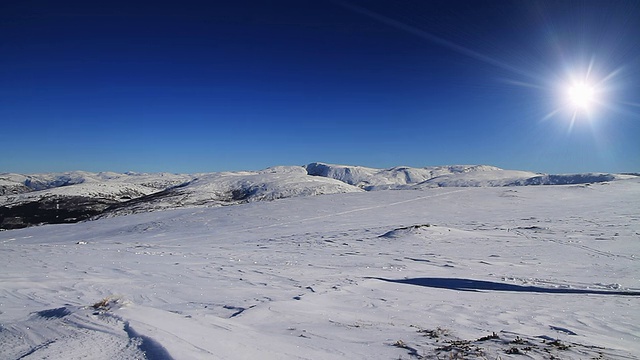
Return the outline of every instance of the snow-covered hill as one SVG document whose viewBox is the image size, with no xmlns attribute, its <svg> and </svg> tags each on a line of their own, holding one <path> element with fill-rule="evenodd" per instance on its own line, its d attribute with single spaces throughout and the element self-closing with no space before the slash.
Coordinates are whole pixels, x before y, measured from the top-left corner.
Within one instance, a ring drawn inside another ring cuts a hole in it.
<svg viewBox="0 0 640 360">
<path fill-rule="evenodd" d="M 420 183 L 442 176 L 465 174 L 481 175 L 492 174 L 503 170 L 496 167 L 483 165 L 462 165 L 416 168 L 401 166 L 388 169 L 380 169 L 357 166 L 338 165 L 319 163 L 312 163 L 305 166 L 307 172 L 311 175 L 333 178 L 358 187 L 368 190 L 376 190 L 394 188 L 403 188 L 403 185 L 408 185 Z M 534 173 L 522 172 L 523 176 L 534 176 Z"/>
<path fill-rule="evenodd" d="M 111 216 L 184 207 L 230 205 L 248 202 L 271 200 L 293 197 L 364 191 L 420 189 L 434 187 L 477 187 L 574 184 L 602 182 L 635 177 L 634 175 L 598 174 L 555 175 L 539 174 L 525 171 L 507 170 L 485 165 L 460 165 L 417 168 L 405 167 L 395 167 L 388 169 L 377 169 L 368 167 L 313 163 L 303 166 L 278 166 L 259 171 L 231 172 L 192 174 L 174 174 L 118 173 L 108 172 L 94 173 L 78 171 L 74 172 L 28 175 L 14 174 L 0 174 L 0 229 L 17 228 L 36 224 L 74 222 L 97 216 Z"/>
<path fill-rule="evenodd" d="M 410 189 L 430 187 L 471 187 L 504 186 L 555 185 L 559 185 L 593 183 L 633 178 L 635 175 L 611 174 L 578 174 L 552 175 L 514 170 L 505 170 L 493 166 L 481 165 L 460 165 L 417 168 L 405 167 L 395 167 L 388 169 L 380 169 L 355 166 L 326 164 L 322 163 L 312 163 L 305 166 L 310 175 L 333 178 L 358 187 L 368 190 L 397 189 Z"/>
<path fill-rule="evenodd" d="M 0 229 L 18 228 L 37 224 L 74 222 L 87 219 L 101 213 L 113 205 L 151 194 L 193 179 L 195 175 L 181 175 L 164 173 L 150 174 L 127 173 L 121 174 L 108 172 L 94 173 L 78 171 L 74 172 L 37 174 L 32 175 L 10 174 L 0 174 Z"/>
<path fill-rule="evenodd" d="M 95 173 L 80 171 L 72 171 L 74 172 L 33 174 L 29 175 L 6 173 L 0 173 L 0 195 L 29 192 L 76 185 L 81 184 L 112 183 L 118 183 L 143 186 L 158 189 L 164 189 L 170 186 L 177 185 L 193 179 L 194 175 L 163 173 L 136 173 L 132 172 L 124 173 L 105 172 Z M 21 191 L 11 191 L 10 188 L 20 188 Z"/>
<path fill-rule="evenodd" d="M 303 167 L 295 166 L 279 166 L 255 172 L 227 172 L 207 174 L 202 174 L 190 182 L 174 187 L 124 203 L 118 205 L 108 211 L 104 216 L 110 216 L 182 207 L 228 205 L 250 202 L 272 200 L 293 197 L 354 192 L 358 192 L 363 190 L 334 179 L 315 177 L 309 176 Z"/>
</svg>

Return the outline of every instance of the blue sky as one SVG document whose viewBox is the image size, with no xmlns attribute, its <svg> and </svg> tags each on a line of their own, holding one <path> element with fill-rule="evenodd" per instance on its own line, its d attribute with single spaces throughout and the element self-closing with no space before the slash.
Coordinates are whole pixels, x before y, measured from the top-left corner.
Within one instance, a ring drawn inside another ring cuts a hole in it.
<svg viewBox="0 0 640 360">
<path fill-rule="evenodd" d="M 113 1 L 17 1 L 0 3 L 0 172 L 96 171 L 193 172 L 259 169 L 275 165 L 301 165 L 316 161 L 376 167 L 479 164 L 552 173 L 640 171 L 640 1 L 326 1 Z M 564 91 L 573 79 L 586 77 L 597 93 L 588 109 L 569 106 Z"/>
</svg>

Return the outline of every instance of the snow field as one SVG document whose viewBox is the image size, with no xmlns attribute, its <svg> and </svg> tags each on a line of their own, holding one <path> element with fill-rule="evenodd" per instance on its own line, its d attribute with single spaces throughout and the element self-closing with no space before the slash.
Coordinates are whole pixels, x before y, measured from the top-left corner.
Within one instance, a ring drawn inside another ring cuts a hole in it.
<svg viewBox="0 0 640 360">
<path fill-rule="evenodd" d="M 419 190 L 363 192 L 287 199 L 226 207 L 181 209 L 126 216 L 68 225 L 52 225 L 0 232 L 0 359 L 82 358 L 91 353 L 91 358 L 203 359 L 377 359 L 446 358 L 459 355 L 468 358 L 519 358 L 523 353 L 538 359 L 638 358 L 640 353 L 640 268 L 638 258 L 640 251 L 640 182 L 633 179 L 593 185 L 492 188 L 439 188 Z M 108 307 L 96 309 L 90 306 L 107 297 Z M 497 338 L 479 340 L 496 332 Z"/>
</svg>

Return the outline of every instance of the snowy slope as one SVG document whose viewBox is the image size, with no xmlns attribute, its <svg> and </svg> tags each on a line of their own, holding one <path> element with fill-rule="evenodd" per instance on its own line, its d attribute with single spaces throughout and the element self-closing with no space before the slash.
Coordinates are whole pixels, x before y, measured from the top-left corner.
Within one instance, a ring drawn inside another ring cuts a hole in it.
<svg viewBox="0 0 640 360">
<path fill-rule="evenodd" d="M 555 185 L 559 185 L 593 183 L 634 178 L 634 175 L 611 174 L 577 174 L 553 175 L 514 170 L 506 170 L 491 166 L 481 165 L 461 165 L 430 167 L 421 168 L 397 167 L 386 169 L 379 169 L 354 166 L 313 163 L 304 166 L 310 175 L 333 178 L 367 190 L 396 189 L 410 189 L 432 187 L 461 187 L 504 186 Z"/>
<path fill-rule="evenodd" d="M 401 166 L 388 169 L 380 169 L 355 166 L 326 164 L 322 163 L 312 163 L 305 166 L 309 175 L 333 178 L 355 186 L 370 190 L 376 190 L 392 188 L 398 188 L 403 185 L 420 183 L 441 176 L 455 174 L 478 174 L 491 173 L 497 171 L 501 171 L 501 169 L 491 166 L 481 165 L 461 165 L 415 168 Z M 533 173 L 526 173 L 533 175 Z"/>
<path fill-rule="evenodd" d="M 439 176 L 425 181 L 415 185 L 413 188 L 436 187 L 469 187 L 520 186 L 543 185 L 570 185 L 605 182 L 610 181 L 633 178 L 633 176 L 608 174 L 581 174 L 551 175 L 535 174 L 523 171 L 505 170 L 494 170 L 496 171 L 485 172 L 463 173 Z"/>
<path fill-rule="evenodd" d="M 158 189 L 141 185 L 118 182 L 98 182 L 94 183 L 82 183 L 66 186 L 50 188 L 44 190 L 34 191 L 13 195 L 8 195 L 0 196 L 0 203 L 4 206 L 9 206 L 26 202 L 37 201 L 48 198 L 58 198 L 76 196 L 91 198 L 95 198 L 110 199 L 116 201 L 123 201 L 128 200 L 153 193 L 158 191 Z"/>
<path fill-rule="evenodd" d="M 271 200 L 292 197 L 353 192 L 358 192 L 363 190 L 333 179 L 308 176 L 303 167 L 295 166 L 279 166 L 255 172 L 227 172 L 207 174 L 202 174 L 189 183 L 175 187 L 123 204 L 104 215 L 109 216 L 182 207 L 227 205 L 248 202 Z"/>
<path fill-rule="evenodd" d="M 433 359 L 437 358 L 510 359 L 636 359 L 640 357 L 640 283 L 638 277 L 640 253 L 639 179 L 591 185 L 506 187 L 426 188 L 421 190 L 358 192 L 240 204 L 236 206 L 168 210 L 74 224 L 52 225 L 0 232 L 0 359 L 136 358 L 159 359 Z"/>
<path fill-rule="evenodd" d="M 0 189 L 9 186 L 21 186 L 25 187 L 30 191 L 35 191 L 86 183 L 124 183 L 162 189 L 185 182 L 193 178 L 193 175 L 176 174 L 166 173 L 123 173 L 105 172 L 95 173 L 80 171 L 72 171 L 74 172 L 33 174 L 29 175 L 6 173 L 0 173 Z"/>
<path fill-rule="evenodd" d="M 118 201 L 126 200 L 155 192 L 192 180 L 195 175 L 185 175 L 164 173 L 150 174 L 127 173 L 123 174 L 108 172 L 94 173 L 78 171 L 74 172 L 37 174 L 32 175 L 10 174 L 0 174 L 0 206 L 12 205 L 30 201 L 36 201 L 44 198 L 74 196 L 111 199 Z"/>
<path fill-rule="evenodd" d="M 26 178 L 24 175 L 5 173 L 0 175 L 0 196 L 5 195 L 22 193 L 31 191 L 33 190 L 25 185 Z"/>
<path fill-rule="evenodd" d="M 76 171 L 76 172 L 27 175 L 13 174 L 0 174 L 0 229 L 17 228 L 45 223 L 60 223 L 81 221 L 101 213 L 113 205 L 160 191 L 170 187 L 193 179 L 194 175 L 182 175 L 161 173 L 157 174 L 146 174 L 130 173 L 122 174 L 106 172 L 94 173 Z"/>
</svg>

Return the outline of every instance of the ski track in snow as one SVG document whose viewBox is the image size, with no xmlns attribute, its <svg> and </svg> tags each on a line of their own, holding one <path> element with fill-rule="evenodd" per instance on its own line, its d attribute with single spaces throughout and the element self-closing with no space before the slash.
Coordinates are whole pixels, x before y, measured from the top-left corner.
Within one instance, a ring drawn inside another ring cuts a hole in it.
<svg viewBox="0 0 640 360">
<path fill-rule="evenodd" d="M 160 360 L 187 359 L 399 359 L 473 358 L 596 359 L 639 359 L 640 349 L 640 291 L 638 257 L 640 250 L 640 181 L 619 181 L 607 185 L 407 190 L 328 195 L 218 208 L 193 208 L 127 216 L 70 225 L 47 226 L 0 232 L 0 359 L 141 359 Z M 105 307 L 90 307 L 104 298 Z"/>
</svg>

